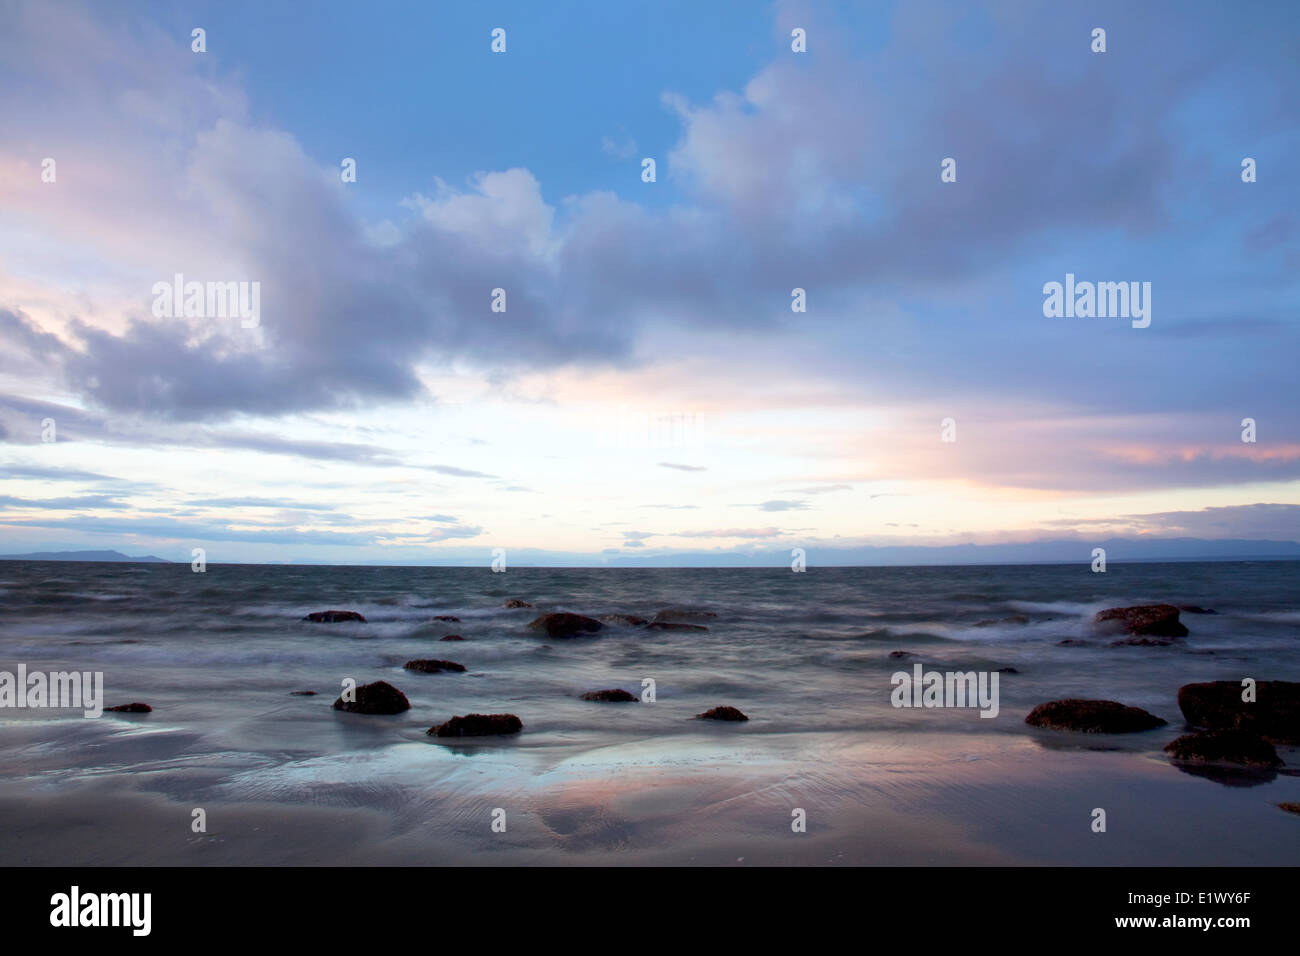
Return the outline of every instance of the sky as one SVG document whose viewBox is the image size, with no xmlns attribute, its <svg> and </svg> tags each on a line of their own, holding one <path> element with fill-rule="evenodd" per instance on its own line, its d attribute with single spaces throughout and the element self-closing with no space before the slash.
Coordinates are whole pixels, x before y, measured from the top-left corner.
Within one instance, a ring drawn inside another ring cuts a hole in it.
<svg viewBox="0 0 1300 956">
<path fill-rule="evenodd" d="M 1078 541 L 1081 558 L 1105 539 L 1300 540 L 1300 222 L 1295 156 L 1300 155 L 1300 5 L 1277 3 L 395 3 L 0 2 L 0 553 L 110 548 L 186 561 L 197 547 L 213 562 L 488 564 L 494 548 L 527 562 L 709 564 L 756 560 L 840 563 L 878 548 Z M 1149 326 L 1123 316 L 1045 315 L 1046 284 L 1129 282 L 1148 290 Z M 183 282 L 258 284 L 256 324 L 225 314 L 160 314 L 157 288 Z"/>
</svg>

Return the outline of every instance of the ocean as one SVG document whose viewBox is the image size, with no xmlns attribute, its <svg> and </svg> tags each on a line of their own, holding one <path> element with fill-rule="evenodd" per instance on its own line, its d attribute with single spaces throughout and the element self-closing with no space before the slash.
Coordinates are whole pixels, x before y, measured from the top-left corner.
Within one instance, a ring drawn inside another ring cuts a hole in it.
<svg viewBox="0 0 1300 956">
<path fill-rule="evenodd" d="M 69 805 L 142 821 L 179 807 L 174 844 L 98 832 L 88 848 L 65 850 L 82 862 L 331 862 L 312 853 L 318 835 L 331 832 L 345 858 L 374 862 L 703 862 L 750 861 L 873 862 L 1063 862 L 1071 852 L 1097 863 L 1115 860 L 1084 837 L 1017 832 L 998 799 L 1049 829 L 1057 800 L 1069 805 L 1071 782 L 1110 781 L 1116 793 L 1178 793 L 1191 827 L 1198 807 L 1261 815 L 1262 825 L 1241 825 L 1260 862 L 1295 858 L 1297 828 L 1273 804 L 1300 796 L 1299 780 L 1286 769 L 1252 786 L 1230 786 L 1182 773 L 1165 759 L 1161 747 L 1184 730 L 1176 695 L 1181 684 L 1212 680 L 1300 680 L 1300 563 L 1282 562 L 1112 563 L 1104 574 L 1079 565 L 761 569 L 594 569 L 209 565 L 202 574 L 183 564 L 0 562 L 0 670 L 103 672 L 105 704 L 148 702 L 153 713 L 85 718 L 75 710 L 0 709 L 0 757 L 10 818 L 39 826 L 44 806 Z M 1106 698 L 1143 708 L 1170 722 L 1158 731 L 1096 738 L 1027 727 L 1023 716 L 1040 702 L 1069 697 Z M 990 719 L 974 707 L 896 708 L 893 674 L 924 670 L 998 673 L 998 713 Z M 1092 619 L 1103 608 L 1157 602 L 1214 610 L 1181 614 L 1191 634 L 1170 646 L 1114 646 Z M 590 637 L 550 638 L 527 623 L 547 611 L 650 617 L 667 608 L 692 608 L 704 630 L 662 631 L 611 623 Z M 1146 836 L 1123 845 L 1134 861 L 1216 863 L 1234 855 L 1232 834 L 1180 847 L 1178 827 L 1152 816 Z M 346 681 L 388 681 L 410 698 L 411 710 L 390 717 L 340 713 L 330 707 Z M 514 737 L 440 739 L 425 732 L 456 714 L 517 714 L 524 730 Z M 620 687 L 639 697 L 652 685 L 654 700 L 620 704 L 584 701 L 583 692 Z M 928 821 L 929 829 L 910 850 L 870 837 L 884 817 L 898 838 Z M 466 666 L 465 673 L 413 673 L 401 667 L 412 658 L 450 659 Z M 358 610 L 368 623 L 316 624 L 301 618 L 322 609 Z M 695 715 L 721 704 L 741 709 L 747 722 L 701 721 Z M 809 816 L 806 845 L 786 840 L 796 808 Z M 209 835 L 183 826 L 198 806 L 213 823 Z M 263 820 L 259 839 L 239 839 L 235 821 Z M 511 821 L 504 833 L 487 826 L 497 808 Z M 1295 748 L 1279 748 L 1289 768 L 1297 766 Z M 506 599 L 524 600 L 534 609 L 505 609 Z M 10 842 L 0 861 L 20 862 Z"/>
</svg>

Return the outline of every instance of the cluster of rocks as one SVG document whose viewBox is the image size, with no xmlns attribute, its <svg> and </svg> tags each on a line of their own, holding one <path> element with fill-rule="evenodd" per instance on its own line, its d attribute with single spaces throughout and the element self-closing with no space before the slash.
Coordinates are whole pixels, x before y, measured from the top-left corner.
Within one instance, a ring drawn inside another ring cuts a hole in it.
<svg viewBox="0 0 1300 956">
<path fill-rule="evenodd" d="M 659 612 L 653 620 L 623 614 L 607 615 L 603 621 L 570 612 L 543 613 L 528 624 L 530 628 L 544 631 L 550 638 L 572 638 L 597 633 L 609 624 L 658 630 L 708 631 L 708 627 L 692 622 L 716 618 L 716 613 L 684 608 L 672 608 Z M 333 704 L 334 710 L 363 714 L 392 715 L 411 709 L 409 701 L 401 691 L 383 680 L 357 686 L 349 701 L 340 696 Z M 427 730 L 427 735 L 439 737 L 491 736 L 515 734 L 523 729 L 522 721 L 514 714 L 472 714 L 454 717 Z M 465 666 L 452 661 L 436 659 L 416 659 L 405 662 L 404 669 L 421 673 L 459 673 L 467 671 Z M 365 622 L 365 618 L 356 611 L 330 610 L 308 614 L 303 620 L 319 623 Z M 607 689 L 581 694 L 581 700 L 616 703 L 637 702 L 636 696 L 623 689 Z M 718 706 L 699 714 L 695 718 L 728 721 L 748 721 L 748 717 L 733 706 Z M 502 606 L 507 609 L 530 609 L 534 606 L 519 599 L 509 599 Z M 459 623 L 459 618 L 448 615 L 436 615 L 434 621 Z M 462 635 L 450 634 L 443 637 L 442 641 L 464 641 Z M 314 696 L 316 691 L 294 691 L 293 695 Z"/>
<path fill-rule="evenodd" d="M 1260 681 L 1254 685 L 1254 700 L 1243 700 L 1243 685 L 1233 680 L 1186 684 L 1178 692 L 1179 707 L 1190 731 L 1167 744 L 1163 749 L 1177 765 L 1228 765 L 1269 770 L 1284 765 L 1273 744 L 1300 745 L 1300 682 Z M 1168 724 L 1165 720 L 1144 710 L 1108 700 L 1066 699 L 1040 704 L 1024 720 L 1031 726 L 1088 733 L 1138 733 Z"/>
</svg>

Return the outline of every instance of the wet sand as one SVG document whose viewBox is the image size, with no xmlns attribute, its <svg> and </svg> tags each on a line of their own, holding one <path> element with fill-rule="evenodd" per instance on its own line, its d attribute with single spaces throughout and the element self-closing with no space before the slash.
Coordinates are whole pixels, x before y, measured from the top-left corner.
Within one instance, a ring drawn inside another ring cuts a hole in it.
<svg viewBox="0 0 1300 956">
<path fill-rule="evenodd" d="M 1300 777 L 1284 772 L 1255 786 L 1230 786 L 1183 772 L 1151 753 L 1105 749 L 1106 739 L 900 732 L 866 733 L 848 742 L 840 734 L 782 734 L 753 739 L 728 727 L 670 740 L 589 746 L 579 739 L 530 750 L 510 743 L 474 743 L 459 747 L 409 740 L 346 759 L 284 754 L 186 753 L 193 735 L 147 725 L 99 734 L 77 771 L 61 771 L 41 742 L 49 727 L 3 728 L 32 738 L 22 747 L 27 778 L 0 784 L 0 865 L 632 865 L 1291 865 L 1300 850 L 1300 818 L 1276 808 L 1278 802 L 1300 800 Z M 206 810 L 207 833 L 191 832 L 193 808 Z M 1093 808 L 1106 810 L 1107 832 L 1092 832 Z M 806 810 L 807 832 L 792 832 L 793 809 Z M 493 810 L 505 810 L 505 832 L 492 832 Z M 1295 766 L 1296 748 L 1282 748 L 1283 759 Z M 105 765 L 89 759 L 97 747 Z"/>
</svg>

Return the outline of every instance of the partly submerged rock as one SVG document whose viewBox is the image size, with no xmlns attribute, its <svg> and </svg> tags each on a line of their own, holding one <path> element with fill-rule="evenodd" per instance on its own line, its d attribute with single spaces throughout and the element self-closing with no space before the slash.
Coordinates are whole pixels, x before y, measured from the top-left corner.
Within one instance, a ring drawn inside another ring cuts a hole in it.
<svg viewBox="0 0 1300 956">
<path fill-rule="evenodd" d="M 444 737 L 483 736 L 514 734 L 520 732 L 523 726 L 519 718 L 512 714 L 477 714 L 473 713 L 463 716 L 455 716 L 442 724 L 430 728 L 426 733 L 431 736 Z"/>
<path fill-rule="evenodd" d="M 1223 763 L 1265 768 L 1273 768 L 1283 765 L 1272 744 L 1255 734 L 1237 730 L 1201 732 L 1184 735 L 1169 743 L 1164 749 L 1174 761 L 1189 763 Z"/>
<path fill-rule="evenodd" d="M 449 622 L 460 623 L 460 619 L 458 617 L 450 615 L 435 615 L 431 620 L 438 622 Z"/>
<path fill-rule="evenodd" d="M 152 707 L 146 703 L 135 702 L 103 708 L 107 712 L 134 713 L 148 713 L 152 712 Z"/>
<path fill-rule="evenodd" d="M 907 659 L 914 656 L 912 652 L 903 650 L 896 650 L 889 653 L 888 657 L 891 659 Z"/>
<path fill-rule="evenodd" d="M 466 639 L 462 636 L 457 634 L 448 634 L 439 639 L 442 641 L 463 641 Z"/>
<path fill-rule="evenodd" d="M 622 689 L 609 689 L 583 693 L 580 699 L 588 701 L 611 702 L 638 702 L 638 697 Z"/>
<path fill-rule="evenodd" d="M 1081 647 L 1090 646 L 1091 642 L 1084 640 L 1069 638 L 1057 642 L 1056 646 L 1069 647 Z"/>
<path fill-rule="evenodd" d="M 1110 646 L 1114 647 L 1119 646 L 1141 646 L 1164 647 L 1173 645 L 1176 642 L 1174 638 L 1153 637 L 1141 636 L 1131 636 L 1126 638 L 1110 642 Z"/>
<path fill-rule="evenodd" d="M 1063 699 L 1038 705 L 1025 718 L 1026 723 L 1039 727 L 1088 733 L 1126 733 L 1143 731 L 1165 725 L 1166 721 L 1142 709 L 1107 700 Z"/>
<path fill-rule="evenodd" d="M 1159 604 L 1113 608 L 1100 611 L 1095 616 L 1095 622 L 1119 621 L 1130 634 L 1169 637 L 1184 637 L 1189 633 L 1187 629 L 1179 620 L 1179 610 L 1175 605 Z"/>
<path fill-rule="evenodd" d="M 707 719 L 729 721 L 746 721 L 749 719 L 746 715 L 736 708 L 729 706 L 718 706 L 696 715 L 696 719 Z"/>
<path fill-rule="evenodd" d="M 389 715 L 402 712 L 410 708 L 409 701 L 402 692 L 383 680 L 357 686 L 355 690 L 355 701 L 345 701 L 341 695 L 333 704 L 333 709 L 353 713 L 381 715 Z"/>
<path fill-rule="evenodd" d="M 692 623 L 717 618 L 717 613 L 709 611 L 682 607 L 666 608 L 658 612 L 653 620 L 654 623 Z"/>
<path fill-rule="evenodd" d="M 1273 743 L 1300 744 L 1300 682 L 1274 681 L 1259 681 L 1254 684 L 1254 701 L 1242 701 L 1244 689 L 1239 681 L 1214 681 L 1183 685 L 1178 692 L 1179 706 L 1189 726 L 1210 731 L 1241 730 L 1256 734 Z"/>
<path fill-rule="evenodd" d="M 632 627 L 642 627 L 649 623 L 646 619 L 635 615 L 621 614 L 611 614 L 602 616 L 600 620 L 606 623 Z"/>
<path fill-rule="evenodd" d="M 533 608 L 533 605 L 527 602 L 517 599 L 510 599 L 504 602 L 503 607 L 506 609 L 529 609 Z"/>
<path fill-rule="evenodd" d="M 313 690 L 301 690 L 290 692 L 290 696 L 316 696 L 317 692 Z"/>
<path fill-rule="evenodd" d="M 1300 814 L 1300 803 L 1294 802 L 1282 802 L 1277 804 L 1277 806 L 1285 811 L 1296 814 Z"/>
<path fill-rule="evenodd" d="M 312 612 L 306 615 L 302 620 L 318 623 L 337 623 L 355 621 L 366 623 L 366 619 L 358 612 L 347 610 L 331 610 Z"/>
<path fill-rule="evenodd" d="M 404 669 L 424 673 L 455 672 L 466 672 L 465 666 L 458 663 L 446 660 L 430 659 L 415 659 L 407 662 L 403 665 Z"/>
<path fill-rule="evenodd" d="M 1204 608 L 1194 605 L 1179 605 L 1179 610 L 1186 613 L 1197 614 L 1217 614 L 1217 610 Z"/>
<path fill-rule="evenodd" d="M 545 629 L 548 636 L 554 638 L 565 638 L 598 631 L 604 626 L 598 621 L 581 615 L 564 612 L 558 612 L 541 615 L 529 623 L 529 627 Z"/>
<path fill-rule="evenodd" d="M 686 631 L 692 631 L 697 632 L 708 631 L 708 627 L 702 625 L 671 621 L 660 621 L 656 620 L 646 625 L 646 629 L 650 630 L 671 631 L 679 632 Z"/>
</svg>

